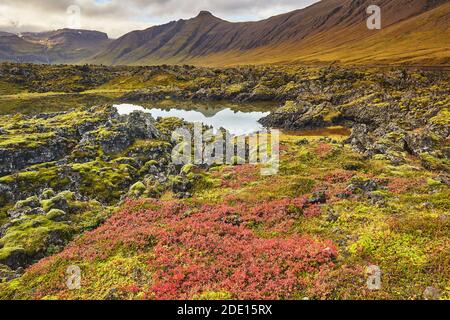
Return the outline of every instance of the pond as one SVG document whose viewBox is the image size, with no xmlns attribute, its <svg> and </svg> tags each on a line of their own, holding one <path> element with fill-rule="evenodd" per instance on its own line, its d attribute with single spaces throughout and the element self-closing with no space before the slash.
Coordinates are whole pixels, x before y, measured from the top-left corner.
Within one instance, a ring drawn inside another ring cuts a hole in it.
<svg viewBox="0 0 450 320">
<path fill-rule="evenodd" d="M 217 105 L 212 107 L 202 108 L 197 107 L 193 110 L 186 109 L 181 106 L 165 107 L 145 107 L 133 104 L 114 104 L 120 115 L 127 115 L 135 111 L 142 111 L 150 114 L 156 119 L 159 117 L 176 117 L 192 123 L 199 122 L 211 127 L 216 130 L 222 128 L 226 129 L 231 135 L 244 135 L 253 133 L 262 130 L 263 126 L 258 121 L 270 113 L 267 111 L 244 110 L 237 110 L 225 105 L 221 107 Z"/>
<path fill-rule="evenodd" d="M 280 106 L 278 102 L 235 103 L 227 101 L 177 101 L 173 100 L 151 101 L 131 101 L 123 102 L 117 97 L 111 97 L 92 94 L 64 94 L 66 95 L 45 96 L 34 98 L 29 98 L 0 99 L 0 115 L 21 113 L 19 114 L 33 115 L 46 112 L 57 112 L 73 110 L 80 108 L 106 104 L 116 106 L 120 114 L 128 114 L 137 110 L 152 114 L 154 118 L 163 117 L 178 117 L 190 122 L 200 122 L 217 129 L 222 127 L 228 130 L 232 135 L 242 135 L 254 133 L 264 128 L 258 121 L 269 114 L 273 110 Z M 313 130 L 282 131 L 286 134 L 298 136 L 312 137 L 335 136 L 349 136 L 351 131 L 347 128 L 336 127 Z"/>
</svg>

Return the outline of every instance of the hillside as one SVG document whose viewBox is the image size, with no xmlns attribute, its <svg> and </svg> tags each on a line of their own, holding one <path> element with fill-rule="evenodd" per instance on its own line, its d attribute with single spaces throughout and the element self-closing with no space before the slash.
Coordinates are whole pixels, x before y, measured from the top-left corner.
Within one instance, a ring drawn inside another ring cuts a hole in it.
<svg viewBox="0 0 450 320">
<path fill-rule="evenodd" d="M 402 1 L 394 0 L 375 1 L 382 9 L 382 30 L 368 30 L 366 26 L 366 9 L 374 1 L 354 0 L 339 1 L 333 0 L 325 0 L 303 9 L 280 15 L 258 22 L 232 23 L 216 17 L 210 13 L 203 11 L 194 19 L 174 21 L 167 24 L 129 33 L 111 43 L 107 49 L 88 61 L 93 63 L 142 65 L 168 63 L 185 63 L 201 65 L 233 65 L 237 64 L 290 62 L 294 61 L 360 63 L 370 64 L 375 63 L 387 64 L 391 63 L 446 64 L 449 58 L 450 35 L 449 25 L 450 5 L 447 1 L 414 0 L 405 5 Z"/>
<path fill-rule="evenodd" d="M 365 28 L 365 23 L 348 29 L 336 27 L 330 31 L 321 32 L 298 43 L 284 43 L 278 46 L 267 46 L 248 51 L 244 54 L 234 51 L 225 52 L 204 57 L 195 57 L 193 62 L 211 65 L 216 61 L 226 60 L 228 65 L 239 63 L 250 63 L 255 60 L 261 63 L 294 62 L 337 62 L 343 64 L 363 64 L 367 65 L 374 64 L 380 65 L 389 64 L 424 65 L 450 65 L 450 2 L 434 9 L 391 25 L 379 31 L 370 31 Z"/>
<path fill-rule="evenodd" d="M 35 63 L 76 63 L 83 59 L 91 56 L 101 50 L 105 49 L 110 40 L 106 34 L 101 32 L 84 30 L 62 29 L 54 31 L 35 33 L 24 33 L 19 36 L 11 33 L 0 33 L 0 61 L 30 62 Z"/>
<path fill-rule="evenodd" d="M 45 55 L 45 47 L 41 45 L 37 44 L 30 43 L 26 41 L 20 37 L 14 34 L 1 32 L 0 35 L 0 61 L 29 62 L 47 63 Z"/>
<path fill-rule="evenodd" d="M 0 61 L 44 63 L 55 63 L 123 65 L 190 64 L 209 66 L 228 66 L 242 64 L 289 63 L 293 62 L 312 63 L 371 64 L 448 65 L 450 60 L 450 3 L 445 0 L 412 0 L 407 2 L 396 0 L 324 0 L 306 8 L 275 16 L 261 21 L 236 23 L 223 20 L 206 11 L 202 11 L 193 19 L 173 21 L 166 24 L 128 33 L 116 40 L 110 40 L 104 32 L 64 29 L 48 32 L 15 34 L 0 32 Z M 378 4 L 382 11 L 382 30 L 369 30 L 366 25 L 367 16 L 366 9 L 371 4 Z"/>
</svg>

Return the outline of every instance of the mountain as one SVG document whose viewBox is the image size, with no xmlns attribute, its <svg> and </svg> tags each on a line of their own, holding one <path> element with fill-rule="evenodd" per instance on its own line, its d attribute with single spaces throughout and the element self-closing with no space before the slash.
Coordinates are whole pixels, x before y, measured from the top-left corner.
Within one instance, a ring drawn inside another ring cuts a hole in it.
<svg viewBox="0 0 450 320">
<path fill-rule="evenodd" d="M 194 19 L 176 21 L 141 31 L 133 31 L 112 42 L 106 49 L 88 61 L 95 63 L 143 65 L 168 63 L 173 64 L 225 65 L 300 61 L 312 62 L 375 63 L 419 63 L 444 64 L 449 62 L 450 32 L 449 28 L 450 4 L 445 0 L 411 0 L 407 2 L 398 0 L 323 0 L 307 8 L 280 15 L 259 22 L 234 23 L 223 20 L 204 10 Z M 373 4 L 379 5 L 382 13 L 382 30 L 369 30 L 366 25 L 367 17 L 366 8 Z"/>
<path fill-rule="evenodd" d="M 50 63 L 74 63 L 91 56 L 106 48 L 110 41 L 105 33 L 95 31 L 67 29 L 61 29 L 56 31 L 33 33 L 23 33 L 19 35 L 4 32 L 0 33 L 0 60 L 23 62 Z"/>
<path fill-rule="evenodd" d="M 26 41 L 22 38 L 17 35 L 10 33 L 2 32 L 0 35 L 0 61 L 28 62 L 47 63 L 48 61 L 45 55 L 45 47 L 41 45 L 30 43 Z"/>
<path fill-rule="evenodd" d="M 50 32 L 38 33 L 25 33 L 20 36 L 0 32 L 0 61 L 6 60 L 47 63 L 84 63 L 120 65 L 190 64 L 211 66 L 295 62 L 307 63 L 384 64 L 449 65 L 450 61 L 450 1 L 443 0 L 322 0 L 306 8 L 275 16 L 262 21 L 233 23 L 221 19 L 206 11 L 191 19 L 174 21 L 166 24 L 128 33 L 116 40 L 109 40 L 106 34 L 94 31 L 64 29 Z M 382 30 L 368 30 L 366 23 L 368 18 L 367 7 L 374 4 L 381 8 Z"/>
</svg>

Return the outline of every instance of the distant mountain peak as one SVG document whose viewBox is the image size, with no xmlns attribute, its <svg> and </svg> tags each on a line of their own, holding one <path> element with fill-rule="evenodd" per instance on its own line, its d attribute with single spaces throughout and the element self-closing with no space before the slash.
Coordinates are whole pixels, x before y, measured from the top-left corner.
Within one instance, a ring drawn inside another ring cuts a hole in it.
<svg viewBox="0 0 450 320">
<path fill-rule="evenodd" d="M 213 15 L 211 12 L 203 10 L 204 11 L 200 11 L 198 15 L 193 19 L 196 20 L 209 20 L 213 21 L 214 20 L 218 20 L 216 21 L 223 20 Z"/>
<path fill-rule="evenodd" d="M 201 11 L 200 11 L 197 17 L 214 17 L 214 16 L 211 12 L 203 10 Z"/>
</svg>

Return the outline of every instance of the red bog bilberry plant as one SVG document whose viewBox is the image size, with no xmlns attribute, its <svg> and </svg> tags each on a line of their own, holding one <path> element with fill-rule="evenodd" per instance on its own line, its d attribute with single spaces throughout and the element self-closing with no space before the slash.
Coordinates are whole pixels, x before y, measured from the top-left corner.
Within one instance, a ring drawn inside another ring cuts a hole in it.
<svg viewBox="0 0 450 320">
<path fill-rule="evenodd" d="M 293 235 L 288 232 L 276 237 L 261 237 L 247 224 L 251 221 L 257 222 L 272 230 L 288 230 L 289 223 L 302 215 L 306 199 L 283 199 L 250 207 L 240 204 L 235 206 L 223 205 L 208 205 L 198 208 L 191 208 L 174 201 L 160 202 L 154 200 L 127 202 L 123 211 L 115 214 L 99 228 L 77 239 L 60 254 L 44 260 L 30 268 L 30 272 L 45 274 L 46 269 L 63 261 L 77 261 L 93 263 L 108 260 L 119 252 L 130 254 L 146 254 L 148 270 L 153 276 L 151 282 L 144 284 L 123 286 L 122 293 L 134 295 L 143 290 L 147 299 L 191 299 L 210 292 L 225 292 L 235 299 L 286 299 L 295 298 L 299 291 L 303 289 L 306 274 L 313 274 L 332 266 L 336 251 L 335 246 L 329 241 L 323 241 L 306 236 Z M 54 291 L 61 292 L 61 286 L 51 288 L 37 287 L 36 297 L 44 296 Z M 315 214 L 316 208 L 312 207 L 306 210 L 307 215 Z"/>
</svg>

